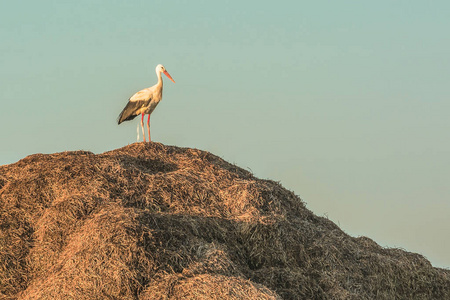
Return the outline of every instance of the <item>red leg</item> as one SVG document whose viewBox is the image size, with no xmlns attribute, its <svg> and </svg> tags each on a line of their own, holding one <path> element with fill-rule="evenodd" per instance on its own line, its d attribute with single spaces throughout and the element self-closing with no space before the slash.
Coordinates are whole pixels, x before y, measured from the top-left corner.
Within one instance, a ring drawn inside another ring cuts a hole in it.
<svg viewBox="0 0 450 300">
<path fill-rule="evenodd" d="M 144 113 L 142 113 L 141 121 L 141 125 L 143 134 L 143 141 L 146 142 L 145 138 L 144 123 Z"/>
<path fill-rule="evenodd" d="M 148 115 L 147 124 L 148 134 L 149 142 L 151 141 L 150 132 L 150 114 Z"/>
</svg>

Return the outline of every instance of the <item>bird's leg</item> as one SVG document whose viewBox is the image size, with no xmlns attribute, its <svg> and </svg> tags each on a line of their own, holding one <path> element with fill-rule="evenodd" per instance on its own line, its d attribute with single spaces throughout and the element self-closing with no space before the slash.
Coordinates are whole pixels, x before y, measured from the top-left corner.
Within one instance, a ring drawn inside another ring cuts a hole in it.
<svg viewBox="0 0 450 300">
<path fill-rule="evenodd" d="M 141 125 L 143 134 L 143 141 L 146 142 L 145 137 L 144 122 L 144 113 L 142 113 L 141 121 Z"/>
<path fill-rule="evenodd" d="M 150 113 L 148 116 L 147 122 L 147 126 L 148 134 L 149 142 L 151 142 L 150 131 Z"/>
</svg>

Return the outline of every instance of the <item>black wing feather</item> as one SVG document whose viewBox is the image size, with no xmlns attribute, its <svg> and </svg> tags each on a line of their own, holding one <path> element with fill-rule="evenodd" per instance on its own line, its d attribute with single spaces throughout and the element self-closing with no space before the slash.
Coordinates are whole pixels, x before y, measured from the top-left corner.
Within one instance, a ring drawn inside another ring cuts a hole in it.
<svg viewBox="0 0 450 300">
<path fill-rule="evenodd" d="M 137 115 L 137 110 L 141 109 L 145 103 L 144 102 L 146 101 L 129 101 L 118 117 L 118 124 L 121 124 L 122 122 L 134 119 Z"/>
</svg>

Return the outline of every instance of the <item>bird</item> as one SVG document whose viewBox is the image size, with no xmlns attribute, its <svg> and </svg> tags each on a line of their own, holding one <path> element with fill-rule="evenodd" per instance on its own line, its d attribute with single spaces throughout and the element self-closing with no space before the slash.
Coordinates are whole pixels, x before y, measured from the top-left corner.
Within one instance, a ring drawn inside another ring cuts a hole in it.
<svg viewBox="0 0 450 300">
<path fill-rule="evenodd" d="M 145 138 L 144 123 L 144 115 L 148 114 L 147 125 L 148 136 L 149 142 L 151 142 L 150 129 L 150 116 L 162 98 L 163 84 L 162 77 L 161 73 L 164 73 L 171 81 L 175 83 L 175 82 L 171 76 L 167 71 L 163 65 L 158 64 L 155 69 L 158 80 L 157 84 L 151 87 L 143 89 L 139 91 L 129 98 L 128 102 L 120 114 L 118 118 L 118 124 L 120 125 L 122 122 L 131 120 L 135 118 L 136 116 L 141 115 L 141 124 L 144 142 L 146 142 Z"/>
</svg>

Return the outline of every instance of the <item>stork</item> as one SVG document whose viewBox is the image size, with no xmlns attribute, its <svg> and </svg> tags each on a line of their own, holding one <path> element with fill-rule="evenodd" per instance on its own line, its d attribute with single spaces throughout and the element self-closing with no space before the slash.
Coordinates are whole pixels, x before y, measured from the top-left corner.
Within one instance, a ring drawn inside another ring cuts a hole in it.
<svg viewBox="0 0 450 300">
<path fill-rule="evenodd" d="M 149 143 L 151 141 L 150 132 L 150 116 L 162 98 L 163 85 L 161 73 L 164 73 L 171 81 L 175 83 L 175 82 L 162 64 L 158 64 L 155 69 L 157 76 L 158 80 L 157 84 L 153 86 L 139 91 L 129 98 L 129 100 L 127 104 L 120 114 L 118 118 L 118 124 L 121 124 L 122 122 L 134 119 L 137 116 L 141 114 L 141 124 L 144 142 L 145 142 L 144 115 L 147 114 L 148 116 L 147 123 L 147 127 Z"/>
</svg>

